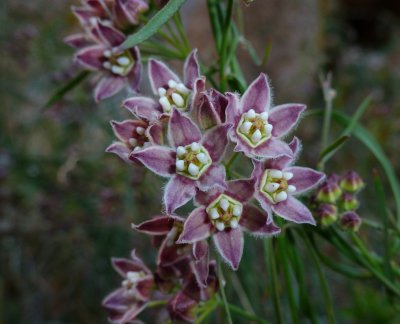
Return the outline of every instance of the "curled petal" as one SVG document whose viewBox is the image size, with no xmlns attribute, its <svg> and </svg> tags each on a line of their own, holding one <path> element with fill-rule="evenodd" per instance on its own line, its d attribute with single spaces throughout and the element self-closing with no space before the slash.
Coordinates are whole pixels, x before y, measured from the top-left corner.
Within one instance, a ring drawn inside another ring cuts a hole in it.
<svg viewBox="0 0 400 324">
<path fill-rule="evenodd" d="M 295 136 L 292 141 L 288 144 L 292 152 L 292 156 L 284 155 L 279 156 L 276 158 L 265 162 L 264 165 L 265 168 L 283 169 L 289 165 L 293 164 L 297 158 L 301 149 L 301 145 L 299 139 Z"/>
<path fill-rule="evenodd" d="M 182 292 L 178 292 L 177 294 L 170 299 L 167 305 L 167 308 L 172 321 L 178 323 L 190 323 L 194 322 L 195 318 L 195 314 L 194 310 L 197 305 L 196 301 L 192 299 Z"/>
<path fill-rule="evenodd" d="M 94 91 L 94 97 L 96 102 L 98 102 L 102 100 L 110 97 L 114 95 L 123 89 L 125 84 L 124 79 L 125 78 L 120 77 L 110 76 L 108 77 L 103 77 L 97 85 Z"/>
<path fill-rule="evenodd" d="M 286 105 L 281 105 L 274 108 L 270 111 L 268 121 L 269 119 L 269 123 L 273 125 L 272 135 L 276 137 L 281 137 L 288 133 L 291 129 L 292 130 L 299 120 L 301 113 L 306 109 L 306 105 L 296 104 L 284 104 Z"/>
<path fill-rule="evenodd" d="M 243 95 L 240 101 L 240 113 L 244 113 L 250 109 L 254 109 L 256 113 L 261 113 L 269 110 L 270 105 L 271 101 L 271 92 L 267 78 L 265 74 L 261 73 L 259 77 L 251 83 L 251 84 Z"/>
<path fill-rule="evenodd" d="M 114 11 L 116 19 L 118 26 L 125 27 L 132 25 L 137 25 L 139 22 L 139 15 L 143 12 L 148 10 L 148 5 L 145 1 L 141 0 L 115 0 Z"/>
<path fill-rule="evenodd" d="M 162 87 L 167 87 L 169 80 L 173 80 L 177 82 L 181 82 L 180 81 L 179 77 L 162 62 L 154 59 L 150 59 L 148 65 L 149 77 L 153 93 L 158 95 L 158 89 Z"/>
<path fill-rule="evenodd" d="M 193 123 L 191 119 L 184 115 L 176 109 L 172 113 L 169 122 L 168 134 L 170 141 L 171 145 L 175 147 L 188 145 L 194 142 L 199 142 L 201 138 L 201 133 L 198 127 Z"/>
<path fill-rule="evenodd" d="M 112 264 L 114 268 L 122 277 L 126 277 L 127 273 L 130 272 L 138 272 L 142 271 L 148 274 L 150 273 L 150 271 L 143 263 L 140 259 L 135 260 L 135 261 L 127 259 L 121 258 L 112 258 Z"/>
<path fill-rule="evenodd" d="M 146 135 L 149 139 L 149 141 L 153 144 L 161 145 L 163 142 L 163 134 L 162 125 L 160 124 L 153 124 L 146 129 Z"/>
<path fill-rule="evenodd" d="M 216 126 L 208 131 L 204 136 L 202 140 L 202 144 L 208 151 L 213 162 L 218 162 L 223 159 L 228 142 L 227 136 L 227 132 L 231 125 L 224 125 Z"/>
<path fill-rule="evenodd" d="M 114 133 L 117 137 L 119 139 L 124 142 L 126 142 L 131 138 L 134 131 L 137 127 L 142 127 L 146 128 L 147 127 L 147 123 L 140 120 L 127 120 L 120 122 L 114 121 L 114 120 L 110 122 L 113 129 Z"/>
<path fill-rule="evenodd" d="M 177 243 L 192 243 L 200 241 L 205 239 L 209 237 L 212 229 L 212 225 L 209 219 L 204 207 L 199 207 L 194 210 L 191 213 L 185 221 L 183 231 L 178 240 Z"/>
<path fill-rule="evenodd" d="M 145 166 L 155 173 L 161 176 L 166 177 L 170 177 L 173 172 L 174 174 L 175 166 L 175 153 L 170 149 L 166 147 L 160 146 L 152 146 L 147 148 L 137 151 L 132 152 L 130 156 L 130 160 L 136 159 L 143 163 Z"/>
<path fill-rule="evenodd" d="M 229 229 L 222 231 L 217 232 L 213 237 L 214 243 L 218 251 L 225 261 L 231 266 L 233 270 L 237 270 L 243 253 L 243 249 L 244 243 L 242 230 L 239 228 L 234 229 Z"/>
<path fill-rule="evenodd" d="M 235 135 L 237 144 L 233 151 L 239 152 L 243 152 L 247 156 L 251 158 L 261 158 L 274 159 L 282 155 L 285 155 L 292 158 L 292 151 L 288 145 L 284 142 L 280 140 L 275 138 L 271 138 L 257 147 L 256 148 L 252 148 L 239 137 Z M 231 131 L 236 132 L 233 128 Z"/>
<path fill-rule="evenodd" d="M 151 235 L 166 235 L 171 229 L 175 221 L 175 219 L 171 217 L 167 216 L 158 216 L 143 222 L 137 225 L 132 224 L 132 228 L 137 231 Z"/>
<path fill-rule="evenodd" d="M 195 198 L 195 203 L 196 205 L 200 205 L 207 206 L 213 201 L 221 194 L 226 190 L 222 186 L 218 186 L 211 189 L 205 191 L 197 190 L 197 192 Z"/>
<path fill-rule="evenodd" d="M 78 51 L 75 56 L 75 60 L 84 67 L 88 69 L 95 70 L 103 69 L 102 68 L 102 60 L 101 60 L 104 50 L 104 46 L 96 45 L 92 46 L 86 47 Z"/>
<path fill-rule="evenodd" d="M 170 180 L 167 185 L 165 189 L 164 196 L 164 201 L 166 212 L 170 214 L 193 198 L 196 192 L 195 184 L 193 180 L 183 177 L 184 176 L 174 175 Z"/>
<path fill-rule="evenodd" d="M 186 60 L 184 66 L 184 80 L 185 84 L 189 89 L 193 89 L 194 83 L 196 79 L 200 77 L 200 69 L 197 56 L 197 49 L 194 49 L 189 55 Z"/>
<path fill-rule="evenodd" d="M 326 176 L 322 173 L 309 168 L 293 166 L 285 169 L 287 171 L 293 173 L 293 178 L 289 182 L 289 184 L 293 185 L 297 188 L 294 194 L 300 194 L 310 190 L 316 187 Z"/>
<path fill-rule="evenodd" d="M 114 47 L 118 46 L 124 42 L 125 38 L 124 34 L 112 27 L 106 25 L 101 22 L 98 21 L 96 28 L 98 34 L 104 42 L 108 44 L 109 46 Z"/>
<path fill-rule="evenodd" d="M 203 240 L 203 241 L 196 242 L 193 246 L 193 252 L 194 260 L 192 264 L 192 269 L 195 276 L 197 282 L 200 287 L 207 287 L 207 281 L 209 273 L 209 250 L 207 241 Z"/>
<path fill-rule="evenodd" d="M 239 121 L 241 117 L 239 98 L 237 94 L 227 92 L 226 97 L 227 101 L 226 114 L 226 122 L 233 125 L 236 125 Z"/>
<path fill-rule="evenodd" d="M 157 121 L 161 115 L 161 112 L 159 108 L 159 104 L 154 100 L 150 98 L 146 97 L 132 97 L 123 101 L 122 106 L 138 117 L 151 121 Z"/>
<path fill-rule="evenodd" d="M 79 49 L 89 46 L 92 42 L 89 40 L 87 35 L 85 34 L 74 34 L 64 38 L 64 42 L 68 45 L 74 48 Z"/>
<path fill-rule="evenodd" d="M 256 207 L 245 204 L 243 207 L 243 211 L 240 220 L 240 225 L 249 232 L 254 235 L 274 235 L 280 233 L 280 228 L 276 226 L 273 222 L 268 221 L 273 218 L 267 213 L 261 211 Z"/>
<path fill-rule="evenodd" d="M 224 189 L 226 188 L 226 184 L 225 179 L 226 173 L 225 169 L 226 168 L 221 165 L 212 164 L 206 171 L 199 179 L 196 183 L 196 185 L 200 190 L 205 191 L 218 187 Z"/>
<path fill-rule="evenodd" d="M 108 309 L 123 312 L 127 310 L 128 308 L 126 304 L 126 292 L 124 288 L 120 288 L 116 290 L 115 290 L 105 297 L 102 303 L 102 306 Z"/>
<path fill-rule="evenodd" d="M 113 153 L 120 157 L 120 158 L 126 162 L 130 163 L 132 162 L 129 158 L 131 151 L 124 143 L 120 142 L 116 142 L 107 147 L 106 152 L 111 153 Z"/>
<path fill-rule="evenodd" d="M 139 92 L 139 87 L 141 79 L 142 73 L 142 66 L 140 54 L 139 50 L 137 46 L 135 46 L 129 51 L 131 52 L 134 59 L 134 65 L 131 70 L 127 75 L 128 83 L 129 88 L 134 92 Z"/>
<path fill-rule="evenodd" d="M 312 225 L 316 224 L 314 219 L 309 209 L 297 199 L 291 196 L 288 196 L 287 200 L 272 205 L 271 207 L 274 213 L 283 218 L 289 221 L 297 223 L 307 223 Z"/>
</svg>

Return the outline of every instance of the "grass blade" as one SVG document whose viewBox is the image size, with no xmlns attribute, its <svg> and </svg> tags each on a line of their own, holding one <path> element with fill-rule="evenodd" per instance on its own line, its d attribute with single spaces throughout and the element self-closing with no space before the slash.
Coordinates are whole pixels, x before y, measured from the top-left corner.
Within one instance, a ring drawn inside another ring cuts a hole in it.
<svg viewBox="0 0 400 324">
<path fill-rule="evenodd" d="M 185 2 L 187 0 L 170 0 L 166 5 L 151 18 L 147 24 L 134 34 L 128 37 L 122 45 L 124 49 L 130 48 L 146 40 L 152 36 L 173 16 Z"/>
</svg>

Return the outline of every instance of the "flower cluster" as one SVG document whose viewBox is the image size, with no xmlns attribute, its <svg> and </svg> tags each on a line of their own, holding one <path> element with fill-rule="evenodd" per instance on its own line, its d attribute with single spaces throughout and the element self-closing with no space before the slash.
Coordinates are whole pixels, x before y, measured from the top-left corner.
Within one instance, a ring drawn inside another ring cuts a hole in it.
<svg viewBox="0 0 400 324">
<path fill-rule="evenodd" d="M 134 47 L 127 49 L 121 46 L 126 39 L 125 32 L 133 28 L 138 25 L 141 14 L 148 10 L 148 3 L 142 0 L 82 0 L 82 6 L 72 8 L 73 12 L 80 22 L 83 31 L 79 33 L 71 35 L 65 38 L 65 42 L 72 47 L 77 49 L 75 56 L 75 60 L 85 69 L 97 72 L 96 78 L 97 84 L 94 91 L 94 97 L 97 102 L 114 95 L 123 89 L 127 85 L 132 91 L 137 92 L 140 83 L 142 67 L 140 57 L 140 53 L 138 47 Z"/>
<path fill-rule="evenodd" d="M 355 211 L 359 206 L 357 195 L 361 189 L 365 186 L 364 182 L 360 176 L 354 171 L 348 171 L 342 178 L 335 174 L 329 176 L 321 185 L 318 189 L 315 197 L 311 198 L 315 201 L 314 208 L 317 219 L 322 226 L 328 226 L 334 223 L 339 219 L 343 229 L 348 230 L 357 231 L 361 224 L 361 219 Z"/>
<path fill-rule="evenodd" d="M 108 147 L 107 151 L 115 154 L 125 162 L 147 168 L 160 176 L 168 179 L 163 194 L 164 213 L 132 227 L 137 231 L 153 236 L 158 249 L 157 268 L 153 275 L 147 270 L 119 271 L 125 278 L 120 289 L 105 299 L 104 306 L 111 312 L 110 318 L 119 323 L 130 321 L 152 300 L 168 295 L 168 309 L 173 320 L 190 321 L 194 320 L 192 311 L 201 300 L 208 299 L 217 289 L 215 261 L 210 261 L 208 240 L 211 236 L 213 243 L 221 257 L 235 270 L 239 267 L 244 245 L 244 231 L 256 236 L 268 237 L 279 233 L 280 229 L 274 222 L 274 215 L 295 223 L 316 224 L 310 210 L 297 198 L 318 185 L 324 178 L 324 174 L 309 168 L 293 166 L 301 150 L 300 140 L 296 136 L 288 143 L 282 140 L 298 122 L 306 106 L 298 104 L 288 104 L 272 107 L 271 92 L 267 76 L 263 73 L 250 85 L 243 95 L 228 92 L 223 94 L 214 89 L 206 89 L 206 79 L 200 73 L 196 49 L 185 60 L 182 78 L 161 61 L 150 59 L 148 65 L 149 78 L 153 95 L 149 97 L 138 95 L 125 100 L 122 106 L 132 114 L 132 119 L 110 122 L 117 140 Z M 226 162 L 227 158 L 233 159 L 236 154 L 253 162 L 253 171 L 249 178 L 238 176 L 234 179 L 226 179 L 231 164 Z M 178 209 L 192 201 L 196 207 L 185 217 L 179 216 Z M 147 278 L 151 283 L 146 294 L 138 283 Z M 135 286 L 133 297 L 120 298 L 120 294 L 130 289 Z"/>
</svg>

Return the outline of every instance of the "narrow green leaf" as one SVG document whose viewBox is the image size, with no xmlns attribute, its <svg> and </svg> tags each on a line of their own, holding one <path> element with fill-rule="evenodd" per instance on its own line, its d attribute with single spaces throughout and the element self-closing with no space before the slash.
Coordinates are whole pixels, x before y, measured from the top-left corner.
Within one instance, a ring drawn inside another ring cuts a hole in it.
<svg viewBox="0 0 400 324">
<path fill-rule="evenodd" d="M 350 137 L 349 135 L 343 135 L 336 140 L 321 152 L 320 157 L 320 164 L 324 164 L 341 148 L 347 141 Z"/>
<path fill-rule="evenodd" d="M 265 66 L 269 58 L 271 51 L 272 47 L 272 43 L 273 42 L 269 41 L 264 50 L 264 54 L 261 62 L 261 66 Z"/>
<path fill-rule="evenodd" d="M 170 0 L 160 11 L 151 18 L 147 24 L 134 34 L 128 37 L 122 45 L 124 49 L 130 48 L 140 43 L 154 35 L 179 9 L 183 5 L 186 0 Z"/>
<path fill-rule="evenodd" d="M 350 121 L 350 122 L 344 131 L 343 130 L 342 136 L 348 135 L 352 132 L 354 128 L 357 124 L 359 120 L 362 116 L 366 110 L 369 106 L 371 102 L 372 98 L 371 96 L 367 96 L 361 103 L 357 108 Z"/>
<path fill-rule="evenodd" d="M 43 110 L 48 108 L 63 98 L 67 93 L 73 89 L 83 81 L 90 73 L 90 71 L 82 71 L 59 88 L 54 93 L 43 107 Z"/>
</svg>

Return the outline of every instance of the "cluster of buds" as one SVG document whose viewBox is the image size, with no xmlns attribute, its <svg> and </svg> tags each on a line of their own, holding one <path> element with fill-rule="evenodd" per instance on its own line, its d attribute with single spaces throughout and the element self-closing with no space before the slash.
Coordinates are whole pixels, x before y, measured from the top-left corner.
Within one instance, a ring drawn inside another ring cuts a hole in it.
<svg viewBox="0 0 400 324">
<path fill-rule="evenodd" d="M 65 38 L 66 43 L 77 50 L 75 56 L 75 60 L 79 65 L 85 69 L 97 72 L 95 78 L 97 84 L 94 91 L 94 97 L 97 102 L 114 95 L 127 86 L 132 92 L 137 92 L 141 77 L 142 68 L 139 49 L 137 47 L 125 48 L 122 45 L 126 38 L 126 31 L 131 31 L 139 25 L 141 15 L 149 9 L 147 2 L 142 0 L 82 0 L 82 5 L 78 7 L 72 7 L 72 11 L 79 21 L 82 29 L 80 33 L 74 34 Z"/>
<path fill-rule="evenodd" d="M 241 97 L 235 93 L 223 94 L 214 89 L 205 89 L 205 77 L 200 74 L 197 53 L 195 49 L 186 59 L 183 71 L 183 80 L 163 62 L 153 59 L 149 59 L 148 72 L 153 96 L 135 96 L 125 100 L 122 105 L 134 118 L 120 122 L 112 121 L 111 125 L 118 140 L 108 147 L 107 151 L 115 154 L 126 162 L 147 168 L 162 177 L 168 178 L 163 197 L 164 213 L 132 227 L 137 231 L 154 236 L 158 250 L 157 269 L 153 274 L 155 291 L 170 296 L 167 308 L 173 320 L 188 322 L 194 321 L 193 311 L 200 301 L 208 299 L 217 289 L 215 262 L 209 260 L 209 245 L 208 240 L 211 236 L 213 243 L 221 257 L 235 270 L 239 267 L 244 245 L 244 231 L 256 236 L 268 237 L 279 234 L 280 229 L 274 222 L 274 214 L 290 222 L 316 224 L 310 210 L 296 197 L 313 189 L 323 181 L 325 175 L 310 168 L 293 166 L 301 149 L 300 140 L 295 136 L 289 144 L 282 140 L 295 126 L 306 106 L 299 104 L 289 104 L 272 107 L 270 86 L 266 75 L 262 74 L 252 83 Z M 226 157 L 242 153 L 242 157 L 252 161 L 254 168 L 250 178 L 226 179 L 226 167 L 223 162 Z M 178 216 L 177 210 L 193 199 L 196 208 L 185 217 Z M 132 287 L 132 281 L 142 277 L 141 273 L 127 275 L 122 288 Z M 233 151 L 227 152 L 229 142 L 235 144 Z M 254 204 L 254 200 L 259 202 L 261 209 Z M 189 307 L 178 306 L 177 302 Z"/>
<path fill-rule="evenodd" d="M 329 176 L 323 184 L 319 188 L 315 197 L 313 197 L 316 216 L 322 226 L 328 226 L 334 223 L 339 219 L 341 227 L 346 230 L 357 231 L 361 224 L 361 219 L 355 211 L 356 211 L 359 206 L 359 202 L 357 198 L 357 194 L 365 185 L 361 177 L 354 171 L 349 171 L 342 177 L 340 177 L 335 174 Z"/>
</svg>

